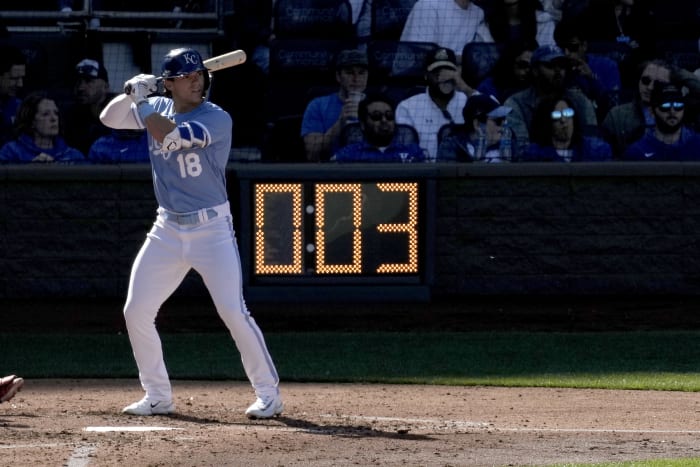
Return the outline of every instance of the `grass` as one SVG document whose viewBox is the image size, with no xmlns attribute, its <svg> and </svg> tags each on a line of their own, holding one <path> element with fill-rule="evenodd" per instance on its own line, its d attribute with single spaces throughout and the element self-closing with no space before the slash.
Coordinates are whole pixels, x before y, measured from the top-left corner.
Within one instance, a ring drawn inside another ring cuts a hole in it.
<svg viewBox="0 0 700 467">
<path fill-rule="evenodd" d="M 587 467 L 591 466 L 600 467 L 696 467 L 700 466 L 700 458 L 689 458 L 687 459 L 660 459 L 645 461 L 613 462 L 590 464 L 557 464 L 551 467 Z"/>
<path fill-rule="evenodd" d="M 265 336 L 282 380 L 293 381 L 397 383 L 550 387 L 700 391 L 700 332 L 655 331 L 651 332 L 589 333 L 530 333 L 508 332 L 440 333 L 275 333 Z M 72 334 L 0 334 L 1 373 L 19 373 L 28 378 L 68 377 L 89 378 L 137 377 L 127 337 L 122 334 Z M 173 379 L 245 379 L 237 350 L 227 333 L 162 334 L 166 362 Z"/>
</svg>

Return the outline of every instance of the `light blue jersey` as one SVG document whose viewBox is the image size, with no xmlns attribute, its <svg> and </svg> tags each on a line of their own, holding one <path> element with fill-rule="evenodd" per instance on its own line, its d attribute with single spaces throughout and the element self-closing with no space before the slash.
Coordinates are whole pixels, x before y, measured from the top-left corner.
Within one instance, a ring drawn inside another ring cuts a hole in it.
<svg viewBox="0 0 700 467">
<path fill-rule="evenodd" d="M 171 212 L 186 213 L 222 204 L 228 200 L 227 194 L 225 173 L 231 147 L 232 133 L 232 120 L 229 114 L 216 104 L 206 101 L 190 112 L 179 114 L 175 113 L 172 99 L 159 96 L 148 99 L 158 113 L 172 120 L 178 125 L 188 122 L 196 122 L 202 126 L 209 135 L 207 139 L 210 143 L 204 147 L 194 147 L 173 152 L 162 152 L 162 146 L 149 134 L 148 140 L 155 195 L 160 206 Z M 139 118 L 140 126 L 145 127 Z"/>
</svg>

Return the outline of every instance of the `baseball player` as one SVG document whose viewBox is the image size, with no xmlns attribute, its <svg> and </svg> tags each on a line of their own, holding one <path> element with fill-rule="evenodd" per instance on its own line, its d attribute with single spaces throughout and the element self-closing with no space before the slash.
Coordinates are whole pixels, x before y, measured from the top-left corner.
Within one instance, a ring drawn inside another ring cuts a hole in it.
<svg viewBox="0 0 700 467">
<path fill-rule="evenodd" d="M 283 405 L 278 386 L 279 379 L 262 334 L 247 308 L 242 295 L 241 267 L 226 190 L 225 171 L 231 145 L 232 123 L 230 115 L 220 107 L 206 100 L 210 77 L 199 53 L 191 48 L 178 48 L 166 53 L 162 65 L 162 77 L 165 94 L 148 97 L 159 89 L 154 75 L 140 74 L 125 82 L 125 92 L 112 99 L 101 113 L 100 119 L 106 126 L 117 129 L 147 129 L 155 194 L 159 205 L 155 222 L 133 264 L 124 312 L 129 337 L 145 396 L 139 401 L 125 407 L 123 413 L 143 416 L 172 413 L 175 409 L 170 381 L 164 362 L 160 338 L 155 326 L 155 318 L 162 303 L 174 292 L 190 269 L 194 268 L 202 277 L 220 316 L 230 332 L 241 355 L 244 369 L 258 399 L 245 411 L 249 418 L 269 418 L 282 413 Z"/>
</svg>

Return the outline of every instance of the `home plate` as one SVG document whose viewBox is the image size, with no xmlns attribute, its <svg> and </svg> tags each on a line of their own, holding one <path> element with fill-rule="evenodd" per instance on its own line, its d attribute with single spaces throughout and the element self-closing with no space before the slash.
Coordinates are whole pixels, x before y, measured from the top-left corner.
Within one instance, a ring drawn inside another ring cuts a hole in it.
<svg viewBox="0 0 700 467">
<path fill-rule="evenodd" d="M 136 432 L 159 431 L 182 430 L 182 428 L 165 427 L 157 426 L 126 426 L 122 427 L 112 426 L 97 426 L 93 427 L 88 427 L 84 428 L 84 431 L 93 432 Z"/>
</svg>

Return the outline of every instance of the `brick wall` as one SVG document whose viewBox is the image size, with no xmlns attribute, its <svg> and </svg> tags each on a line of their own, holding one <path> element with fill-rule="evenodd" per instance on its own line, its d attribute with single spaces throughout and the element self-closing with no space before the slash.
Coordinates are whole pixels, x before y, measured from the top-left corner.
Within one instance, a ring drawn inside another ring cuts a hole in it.
<svg viewBox="0 0 700 467">
<path fill-rule="evenodd" d="M 460 294 L 653 294 L 657 293 L 690 294 L 700 293 L 700 246 L 697 233 L 700 226 L 700 164 L 652 164 L 606 163 L 598 164 L 429 165 L 410 169 L 418 178 L 436 178 L 435 216 L 433 296 Z M 124 297 L 131 264 L 152 222 L 156 208 L 148 166 L 51 167 L 32 166 L 0 166 L 0 269 L 0 298 L 44 297 Z M 317 165 L 297 164 L 274 168 L 292 178 L 297 174 L 349 170 L 346 165 L 319 171 Z M 196 275 L 189 276 L 180 293 L 205 293 Z M 233 165 L 229 169 L 229 184 L 234 205 L 237 170 L 244 166 Z M 364 172 L 378 174 L 403 170 L 399 165 L 391 168 L 370 166 Z M 246 173 L 269 170 L 270 164 L 244 164 Z"/>
</svg>

